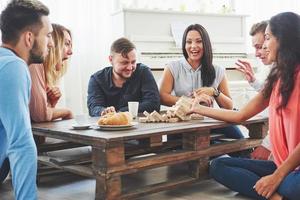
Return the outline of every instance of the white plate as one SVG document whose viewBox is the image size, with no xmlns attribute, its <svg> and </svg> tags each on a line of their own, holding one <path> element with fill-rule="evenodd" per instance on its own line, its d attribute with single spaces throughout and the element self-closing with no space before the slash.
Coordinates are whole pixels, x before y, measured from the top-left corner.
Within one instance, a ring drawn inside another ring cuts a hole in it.
<svg viewBox="0 0 300 200">
<path fill-rule="evenodd" d="M 73 129 L 78 130 L 85 130 L 90 128 L 92 126 L 89 124 L 79 124 L 81 125 L 77 124 L 73 124 L 72 127 Z"/>
<path fill-rule="evenodd" d="M 139 123 L 137 122 L 131 122 L 131 124 L 125 125 L 98 125 L 99 128 L 103 130 L 125 130 L 130 129 L 137 125 Z"/>
</svg>

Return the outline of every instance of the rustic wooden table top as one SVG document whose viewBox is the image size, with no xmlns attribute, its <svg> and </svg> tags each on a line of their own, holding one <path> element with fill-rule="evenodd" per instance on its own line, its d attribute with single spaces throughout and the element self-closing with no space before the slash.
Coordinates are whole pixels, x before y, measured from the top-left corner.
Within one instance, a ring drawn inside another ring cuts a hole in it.
<svg viewBox="0 0 300 200">
<path fill-rule="evenodd" d="M 212 119 L 206 118 L 203 120 L 195 120 L 185 121 L 173 123 L 139 123 L 130 129 L 124 130 L 103 130 L 96 125 L 97 123 L 98 117 L 93 117 L 93 118 L 85 116 L 87 123 L 91 124 L 91 128 L 84 130 L 76 130 L 72 128 L 72 124 L 76 124 L 76 121 L 74 119 L 68 120 L 61 120 L 52 122 L 40 123 L 33 123 L 32 127 L 34 134 L 39 135 L 62 139 L 70 138 L 88 140 L 103 141 L 101 142 L 138 139 L 146 137 L 149 137 L 149 135 L 153 135 L 162 134 L 160 135 L 182 133 L 184 129 L 184 132 L 189 132 L 212 129 L 217 128 L 223 127 L 228 125 L 228 123 Z M 261 122 L 267 122 L 268 118 L 260 116 L 256 116 L 242 123 L 244 125 L 256 123 Z"/>
</svg>

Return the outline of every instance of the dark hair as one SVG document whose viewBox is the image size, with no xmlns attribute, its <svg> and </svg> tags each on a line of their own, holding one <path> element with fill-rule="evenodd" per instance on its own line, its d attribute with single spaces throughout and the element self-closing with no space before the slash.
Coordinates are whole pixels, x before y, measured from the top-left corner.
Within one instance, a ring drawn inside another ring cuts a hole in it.
<svg viewBox="0 0 300 200">
<path fill-rule="evenodd" d="M 111 54 L 115 53 L 119 53 L 120 54 L 125 58 L 129 57 L 128 56 L 128 53 L 134 49 L 136 49 L 135 45 L 129 40 L 126 38 L 120 38 L 113 42 L 113 44 L 111 46 Z"/>
<path fill-rule="evenodd" d="M 265 87 L 263 91 L 265 98 L 269 98 L 272 92 L 273 87 L 276 82 L 280 79 L 280 84 L 279 89 L 282 99 L 279 106 L 278 105 L 277 110 L 286 106 L 288 102 L 290 96 L 294 87 L 295 77 L 297 66 L 300 62 L 300 15 L 290 12 L 285 12 L 276 15 L 272 17 L 269 23 L 269 26 L 273 36 L 277 39 L 278 43 L 278 49 L 275 66 L 272 69 L 266 81 Z"/>
<path fill-rule="evenodd" d="M 19 37 L 22 32 L 30 30 L 35 34 L 38 34 L 39 30 L 41 29 L 42 25 L 41 16 L 49 16 L 49 9 L 43 4 L 39 1 L 35 0 L 12 0 L 2 12 L 0 19 L 0 28 L 2 32 L 2 41 L 5 43 L 9 43 L 15 45 L 19 41 Z"/>
<path fill-rule="evenodd" d="M 204 54 L 203 52 L 203 57 L 201 58 L 201 62 L 202 66 L 201 67 L 201 77 L 203 86 L 211 86 L 216 76 L 215 69 L 212 63 L 212 56 L 213 58 L 212 52 L 212 48 L 209 36 L 205 28 L 202 26 L 198 24 L 192 24 L 185 29 L 182 40 L 182 48 L 183 54 L 186 60 L 188 60 L 188 54 L 185 48 L 187 35 L 189 31 L 195 30 L 195 31 L 199 32 L 200 35 L 202 39 Z"/>
<path fill-rule="evenodd" d="M 255 34 L 260 33 L 260 32 L 264 34 L 267 26 L 269 22 L 270 21 L 265 20 L 267 21 L 262 21 L 258 23 L 253 24 L 249 33 L 251 35 L 249 36 L 254 36 Z"/>
</svg>

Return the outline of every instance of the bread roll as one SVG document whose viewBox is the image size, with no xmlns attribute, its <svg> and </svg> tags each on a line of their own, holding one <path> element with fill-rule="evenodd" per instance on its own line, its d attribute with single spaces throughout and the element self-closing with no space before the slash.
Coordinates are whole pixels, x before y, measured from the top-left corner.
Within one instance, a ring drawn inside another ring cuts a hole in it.
<svg viewBox="0 0 300 200">
<path fill-rule="evenodd" d="M 132 120 L 132 117 L 130 113 L 128 112 L 118 112 L 120 113 L 110 112 L 112 113 L 108 113 L 103 116 L 102 115 L 98 121 L 98 124 L 101 125 L 127 125 L 131 124 Z"/>
</svg>

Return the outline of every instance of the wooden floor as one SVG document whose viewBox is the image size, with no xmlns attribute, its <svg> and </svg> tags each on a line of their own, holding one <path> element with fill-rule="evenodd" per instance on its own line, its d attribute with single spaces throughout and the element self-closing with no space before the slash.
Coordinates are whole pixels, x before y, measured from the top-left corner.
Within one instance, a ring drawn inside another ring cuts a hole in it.
<svg viewBox="0 0 300 200">
<path fill-rule="evenodd" d="M 43 176 L 38 186 L 39 196 L 39 200 L 93 200 L 94 198 L 95 181 L 93 179 L 89 179 L 74 175 L 72 174 L 62 173 L 60 174 Z M 178 200 L 231 200 L 248 200 L 250 199 L 233 192 L 212 180 L 207 180 L 200 182 L 194 184 L 168 191 L 158 193 L 146 196 L 138 199 L 145 200 L 155 200 L 159 199 Z M 180 165 L 169 168 L 164 167 L 140 172 L 134 175 L 127 175 L 122 181 L 123 186 L 127 189 L 132 189 L 137 185 L 141 185 L 160 182 L 175 175 L 177 176 L 185 172 L 185 167 Z M 13 200 L 12 188 L 10 179 L 7 179 L 5 183 L 0 186 L 0 200 Z"/>
</svg>

